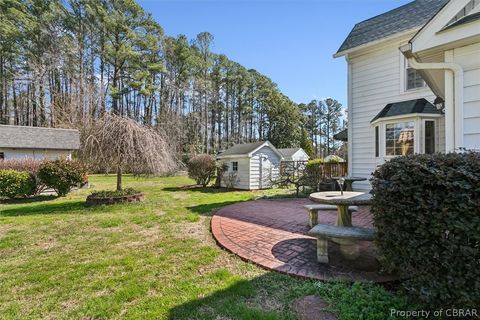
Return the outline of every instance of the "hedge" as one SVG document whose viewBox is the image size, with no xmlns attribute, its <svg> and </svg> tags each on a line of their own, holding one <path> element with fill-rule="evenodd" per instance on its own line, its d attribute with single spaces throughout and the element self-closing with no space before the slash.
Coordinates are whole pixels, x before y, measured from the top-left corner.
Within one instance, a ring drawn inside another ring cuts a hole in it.
<svg viewBox="0 0 480 320">
<path fill-rule="evenodd" d="M 22 197 L 29 196 L 34 194 L 36 190 L 36 180 L 30 173 L 23 171 L 12 170 L 8 169 L 9 170 L 0 170 L 0 197 L 5 197 L 9 198 Z"/>
<path fill-rule="evenodd" d="M 478 307 L 480 298 L 480 153 L 469 152 L 460 154 L 413 155 L 395 158 L 382 165 L 373 175 L 372 182 L 374 196 L 372 210 L 375 225 L 378 230 L 378 236 L 376 242 L 382 264 L 390 271 L 396 270 L 405 280 L 402 285 L 412 298 L 422 302 L 431 307 L 455 307 L 459 308 Z"/>
</svg>

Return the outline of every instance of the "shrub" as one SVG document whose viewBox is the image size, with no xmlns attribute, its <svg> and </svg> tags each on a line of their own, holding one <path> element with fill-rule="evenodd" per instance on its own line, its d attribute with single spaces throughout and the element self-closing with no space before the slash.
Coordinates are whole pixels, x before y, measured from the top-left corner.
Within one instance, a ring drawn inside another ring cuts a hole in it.
<svg viewBox="0 0 480 320">
<path fill-rule="evenodd" d="M 320 185 L 325 182 L 323 172 L 323 159 L 314 159 L 316 160 L 311 160 L 306 164 L 304 172 L 304 185 L 308 186 L 316 191 L 320 191 Z"/>
<path fill-rule="evenodd" d="M 374 197 L 372 208 L 374 223 L 378 230 L 377 245 L 382 263 L 390 271 L 397 270 L 405 280 L 402 285 L 410 295 L 432 307 L 444 307 L 448 306 L 464 308 L 477 306 L 480 299 L 480 235 L 480 153 L 471 153 L 457 154 L 415 155 L 395 158 L 381 166 L 373 175 L 372 182 Z"/>
<path fill-rule="evenodd" d="M 9 170 L 24 171 L 32 173 L 33 173 L 37 172 L 42 161 L 30 159 L 14 159 L 10 160 L 4 160 L 0 161 L 0 170 L 6 170 L 11 169 Z"/>
<path fill-rule="evenodd" d="M 45 189 L 45 185 L 41 182 L 38 176 L 38 170 L 42 162 L 41 160 L 25 159 L 13 159 L 11 160 L 4 160 L 0 161 L 0 170 L 14 170 L 19 171 L 26 172 L 30 173 L 33 179 L 35 179 L 36 188 L 33 194 L 39 194 Z"/>
<path fill-rule="evenodd" d="M 83 165 L 76 161 L 62 160 L 55 160 L 51 161 L 44 161 L 40 166 L 38 174 L 42 182 L 47 186 L 55 190 L 59 196 L 65 196 L 71 189 L 73 187 L 85 182 L 86 178 L 86 171 Z"/>
<path fill-rule="evenodd" d="M 28 196 L 34 194 L 36 189 L 36 181 L 30 173 L 24 171 L 8 170 L 0 170 L 0 196 L 9 198 L 20 197 Z"/>
<path fill-rule="evenodd" d="M 191 158 L 188 163 L 188 176 L 196 181 L 196 183 L 201 185 L 204 187 L 208 185 L 211 179 L 215 176 L 216 168 L 216 162 L 211 156 L 206 154 L 201 154 L 203 155 L 198 155 Z"/>
</svg>

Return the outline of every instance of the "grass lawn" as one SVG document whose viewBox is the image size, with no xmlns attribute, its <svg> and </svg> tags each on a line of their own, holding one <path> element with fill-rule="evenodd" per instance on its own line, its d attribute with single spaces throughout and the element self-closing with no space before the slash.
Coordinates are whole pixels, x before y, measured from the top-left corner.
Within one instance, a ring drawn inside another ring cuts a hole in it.
<svg viewBox="0 0 480 320">
<path fill-rule="evenodd" d="M 306 294 L 319 294 L 327 299 L 340 319 L 388 319 L 390 307 L 406 309 L 406 302 L 402 297 L 388 293 L 379 286 L 336 283 L 322 283 L 297 279 L 258 268 L 220 249 L 211 237 L 209 226 L 211 210 L 234 202 L 250 200 L 262 195 L 285 193 L 284 189 L 255 192 L 229 192 L 210 189 L 180 189 L 193 182 L 186 177 L 144 178 L 125 177 L 123 185 L 144 191 L 147 195 L 144 203 L 94 207 L 85 207 L 85 198 L 92 190 L 115 189 L 115 176 L 90 176 L 92 189 L 76 191 L 63 198 L 45 197 L 38 200 L 20 200 L 14 203 L 0 204 L 0 319 L 79 319 L 235 319 L 296 319 L 289 305 L 293 300 Z"/>
</svg>

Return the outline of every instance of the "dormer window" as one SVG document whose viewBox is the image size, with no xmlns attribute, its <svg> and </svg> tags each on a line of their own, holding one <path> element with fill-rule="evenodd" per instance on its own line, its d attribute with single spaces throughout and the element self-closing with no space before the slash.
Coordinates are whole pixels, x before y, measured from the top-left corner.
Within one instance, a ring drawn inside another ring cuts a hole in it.
<svg viewBox="0 0 480 320">
<path fill-rule="evenodd" d="M 423 79 L 418 70 L 415 69 L 409 66 L 408 61 L 405 61 L 406 71 L 405 79 L 406 83 L 405 86 L 406 90 L 412 90 L 426 87 L 426 83 Z"/>
</svg>

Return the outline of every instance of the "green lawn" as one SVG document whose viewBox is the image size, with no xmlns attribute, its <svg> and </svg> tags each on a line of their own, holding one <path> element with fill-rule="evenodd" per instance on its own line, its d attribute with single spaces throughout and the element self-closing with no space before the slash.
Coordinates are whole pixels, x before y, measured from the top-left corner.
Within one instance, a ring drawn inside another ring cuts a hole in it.
<svg viewBox="0 0 480 320">
<path fill-rule="evenodd" d="M 115 176 L 91 176 L 92 189 L 76 191 L 63 198 L 45 197 L 38 200 L 20 200 L 15 203 L 0 204 L 0 319 L 36 319 L 41 318 L 62 319 L 104 319 L 108 318 L 151 319 L 296 319 L 289 306 L 295 298 L 308 294 L 320 294 L 328 300 L 340 319 L 387 319 L 390 307 L 407 308 L 402 297 L 393 295 L 374 285 L 327 284 L 297 279 L 258 268 L 220 249 L 212 238 L 209 230 L 210 210 L 235 202 L 250 200 L 262 195 L 286 193 L 282 190 L 255 192 L 228 192 L 210 189 L 180 189 L 193 182 L 186 177 L 144 178 L 124 177 L 124 185 L 144 191 L 147 199 L 144 203 L 96 207 L 85 207 L 84 200 L 92 190 L 113 189 L 115 185 Z"/>
</svg>

